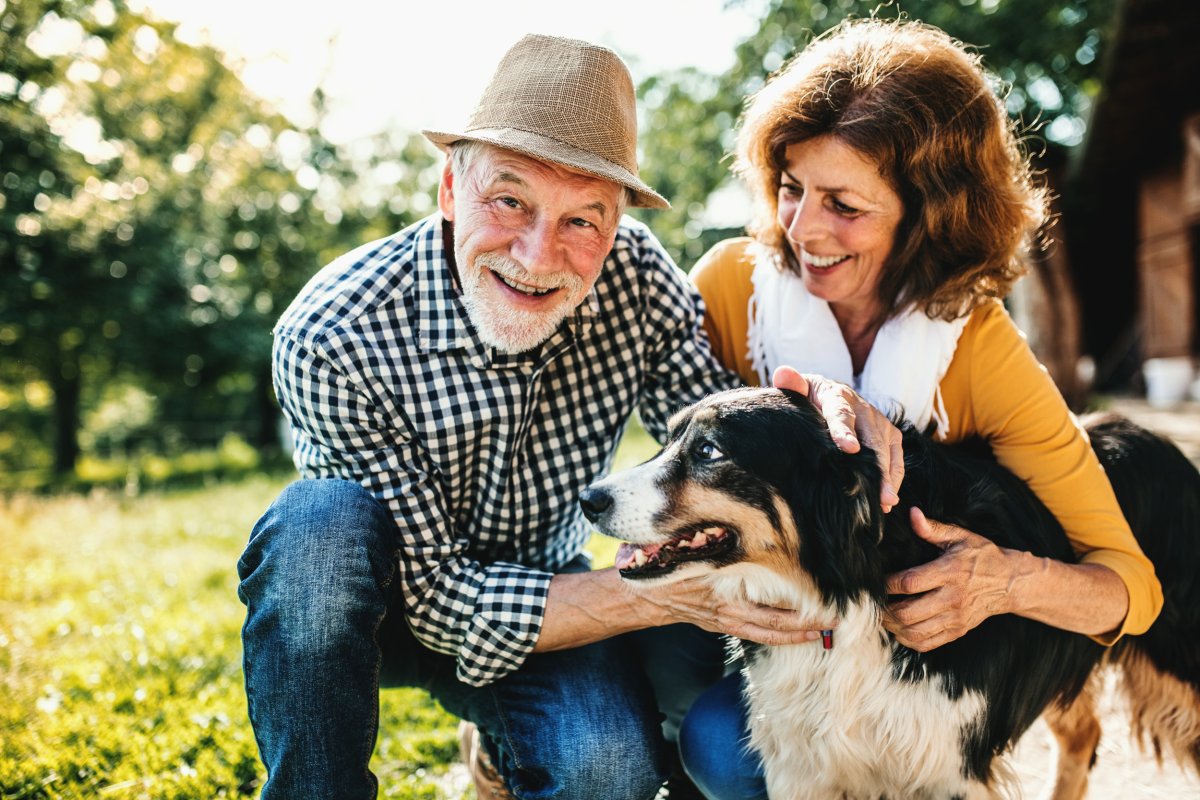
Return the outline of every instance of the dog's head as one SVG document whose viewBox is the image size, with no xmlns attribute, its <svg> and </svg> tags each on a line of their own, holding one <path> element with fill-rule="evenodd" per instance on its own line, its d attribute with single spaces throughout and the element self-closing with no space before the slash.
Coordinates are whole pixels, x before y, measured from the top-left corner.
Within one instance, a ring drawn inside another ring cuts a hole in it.
<svg viewBox="0 0 1200 800">
<path fill-rule="evenodd" d="M 654 459 L 589 486 L 580 497 L 586 515 L 601 533 L 623 540 L 616 561 L 623 577 L 632 581 L 680 580 L 698 575 L 764 569 L 787 581 L 806 583 L 815 588 L 824 603 L 841 609 L 865 590 L 875 597 L 882 593 L 882 569 L 878 548 L 883 521 L 879 506 L 880 474 L 874 454 L 865 448 L 852 456 L 838 450 L 820 413 L 800 394 L 773 389 L 743 389 L 715 394 L 673 417 L 666 446 Z"/>
</svg>

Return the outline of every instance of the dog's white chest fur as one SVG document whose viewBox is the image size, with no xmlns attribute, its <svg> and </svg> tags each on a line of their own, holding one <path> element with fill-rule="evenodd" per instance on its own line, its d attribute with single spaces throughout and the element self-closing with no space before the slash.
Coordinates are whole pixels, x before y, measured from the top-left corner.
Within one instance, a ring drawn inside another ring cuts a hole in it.
<svg viewBox="0 0 1200 800">
<path fill-rule="evenodd" d="M 889 647 L 883 640 L 876 610 L 869 605 L 854 606 L 840 620 L 832 650 L 824 650 L 819 643 L 765 648 L 756 655 L 747 669 L 751 744 L 762 754 L 770 797 L 797 800 L 804 798 L 992 798 L 986 786 L 963 775 L 962 733 L 981 721 L 985 707 L 981 695 L 966 691 L 954 700 L 941 690 L 938 678 L 910 681 L 893 678 Z M 828 609 L 811 609 L 815 619 L 828 618 Z"/>
</svg>

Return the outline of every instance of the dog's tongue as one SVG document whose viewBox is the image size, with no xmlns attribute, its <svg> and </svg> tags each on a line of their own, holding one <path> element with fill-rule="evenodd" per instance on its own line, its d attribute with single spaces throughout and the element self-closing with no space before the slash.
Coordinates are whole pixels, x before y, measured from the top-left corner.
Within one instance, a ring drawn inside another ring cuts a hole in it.
<svg viewBox="0 0 1200 800">
<path fill-rule="evenodd" d="M 641 547 L 626 542 L 622 542 L 619 547 L 615 559 L 615 566 L 619 569 L 624 569 L 633 566 L 641 566 L 637 563 L 639 551 L 642 555 L 641 564 L 645 563 L 656 555 L 663 545 L 657 545 Z"/>
</svg>

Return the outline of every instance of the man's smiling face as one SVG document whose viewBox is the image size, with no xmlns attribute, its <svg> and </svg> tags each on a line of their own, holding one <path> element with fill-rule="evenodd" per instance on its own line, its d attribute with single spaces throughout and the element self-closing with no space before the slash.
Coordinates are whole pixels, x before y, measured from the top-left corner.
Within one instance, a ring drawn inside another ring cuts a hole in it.
<svg viewBox="0 0 1200 800">
<path fill-rule="evenodd" d="M 495 147 L 483 146 L 458 175 L 448 161 L 439 190 L 439 206 L 445 218 L 454 223 L 454 249 L 465 305 L 473 325 L 485 343 L 508 354 L 529 351 L 544 342 L 589 293 L 613 244 L 620 214 L 621 189 L 617 184 Z"/>
</svg>

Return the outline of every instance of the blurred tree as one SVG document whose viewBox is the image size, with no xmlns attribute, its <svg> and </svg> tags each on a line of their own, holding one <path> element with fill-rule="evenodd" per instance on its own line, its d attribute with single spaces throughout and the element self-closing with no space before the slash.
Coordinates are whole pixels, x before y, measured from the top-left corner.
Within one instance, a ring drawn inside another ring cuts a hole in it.
<svg viewBox="0 0 1200 800">
<path fill-rule="evenodd" d="M 746 99 L 807 42 L 851 16 L 891 18 L 900 14 L 938 26 L 979 50 L 1004 89 L 1008 110 L 1043 139 L 1030 149 L 1073 147 L 1082 140 L 1087 114 L 1099 89 L 1098 70 L 1117 0 L 905 0 L 900 4 L 868 0 L 755 0 L 763 8 L 760 29 L 737 47 L 735 67 L 719 78 L 687 70 L 650 78 L 638 87 L 643 107 L 644 177 L 672 201 L 673 209 L 647 217 L 683 266 L 690 266 L 708 244 L 701 238 L 706 202 L 728 179 L 734 127 Z M 751 0 L 729 0 L 730 5 L 748 5 Z"/>
<path fill-rule="evenodd" d="M 190 438 L 200 422 L 242 420 L 257 443 L 273 442 L 276 416 L 269 375 L 270 325 L 283 307 L 318 267 L 346 248 L 392 231 L 429 207 L 429 191 L 419 188 L 434 158 L 412 140 L 381 137 L 360 152 L 346 153 L 323 139 L 317 128 L 297 128 L 249 93 L 217 50 L 178 39 L 175 26 L 130 10 L 122 0 L 27 0 L 0 4 L 0 361 L 0 381 L 45 382 L 52 394 L 53 468 L 58 475 L 70 472 L 79 454 L 78 435 L 83 405 L 100 403 L 102 384 L 112 379 L 141 386 L 157 399 L 156 412 L 142 432 Z M 0 409 L 19 406 L 30 419 L 39 408 L 13 391 L 0 391 Z M 36 455 L 0 439 L 0 460 L 27 462 Z"/>
</svg>

